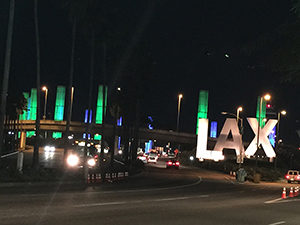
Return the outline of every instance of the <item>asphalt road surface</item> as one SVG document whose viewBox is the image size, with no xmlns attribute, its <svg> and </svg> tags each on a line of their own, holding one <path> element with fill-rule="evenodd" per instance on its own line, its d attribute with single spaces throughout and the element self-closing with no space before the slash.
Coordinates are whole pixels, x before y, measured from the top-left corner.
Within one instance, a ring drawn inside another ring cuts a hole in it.
<svg viewBox="0 0 300 225">
<path fill-rule="evenodd" d="M 282 187 L 293 185 L 275 184 L 253 184 L 249 183 L 239 184 L 228 176 L 223 174 L 199 169 L 183 168 L 176 170 L 164 168 L 164 162 L 160 162 L 156 165 L 147 166 L 146 171 L 125 181 L 118 183 L 107 183 L 86 187 L 74 184 L 36 185 L 13 186 L 0 187 L 0 225 L 7 225 L 94 225 L 98 224 L 109 225 L 152 225 L 156 224 L 171 225 L 199 224 L 204 225 L 276 225 L 281 224 L 300 225 L 300 196 L 284 200 L 280 200 Z"/>
</svg>

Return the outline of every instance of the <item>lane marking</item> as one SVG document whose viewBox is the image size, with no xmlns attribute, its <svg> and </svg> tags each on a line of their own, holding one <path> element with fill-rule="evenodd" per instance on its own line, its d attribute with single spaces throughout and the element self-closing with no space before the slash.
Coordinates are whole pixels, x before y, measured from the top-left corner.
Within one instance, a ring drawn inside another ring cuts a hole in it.
<svg viewBox="0 0 300 225">
<path fill-rule="evenodd" d="M 264 202 L 264 203 L 269 204 L 275 204 L 284 203 L 293 202 L 300 201 L 300 199 L 283 199 L 280 198 L 276 199 L 269 201 Z"/>
<path fill-rule="evenodd" d="M 202 177 L 198 176 L 198 180 L 196 182 L 189 184 L 181 185 L 170 187 L 158 188 L 134 189 L 125 190 L 113 191 L 106 191 L 100 192 L 104 194 L 111 193 L 125 193 L 140 192 L 155 191 L 168 190 L 184 188 L 193 186 L 197 185 L 202 182 Z M 100 193 L 98 192 L 92 192 L 90 193 L 96 194 Z M 82 194 L 84 194 L 83 192 Z"/>
<path fill-rule="evenodd" d="M 178 197 L 168 198 L 158 199 L 151 200 L 154 201 L 158 202 L 163 201 L 169 201 L 184 200 L 196 198 L 200 198 L 209 197 L 208 195 L 200 195 L 198 196 L 194 196 Z"/>
<path fill-rule="evenodd" d="M 81 193 L 75 192 L 70 193 L 72 194 L 76 193 L 76 195 L 83 195 L 90 194 L 88 195 L 97 194 L 104 194 L 123 193 L 127 193 L 146 192 L 155 191 L 170 190 L 183 188 L 195 186 L 199 184 L 203 181 L 202 177 L 198 176 L 198 180 L 196 182 L 188 184 L 181 185 L 170 187 L 157 188 L 133 189 L 124 190 L 108 191 L 103 191 L 99 190 L 98 192 L 86 191 L 88 192 L 79 192 Z M 48 196 L 52 194 L 50 193 L 48 194 L 21 194 L 18 196 L 27 197 L 31 197 Z M 64 195 L 67 193 L 57 193 L 57 195 L 63 194 Z"/>
<path fill-rule="evenodd" d="M 152 201 L 158 202 L 165 201 L 169 201 L 182 200 L 191 199 L 188 197 L 173 197 L 175 198 L 170 198 L 156 199 Z"/>
<path fill-rule="evenodd" d="M 263 202 L 266 204 L 269 204 L 277 202 L 281 200 L 282 200 L 282 198 L 278 198 L 276 199 Z"/>
<path fill-rule="evenodd" d="M 209 195 L 198 195 L 196 196 L 176 197 L 170 198 L 157 199 L 145 200 L 124 201 L 120 202 L 110 202 L 94 203 L 86 204 L 74 205 L 73 207 L 79 208 L 82 207 L 90 207 L 101 206 L 114 205 L 131 204 L 142 203 L 159 202 L 171 201 L 182 200 L 193 199 L 198 198 L 202 198 L 209 197 Z"/>
<path fill-rule="evenodd" d="M 235 184 L 236 183 L 229 178 L 224 176 L 224 179 L 231 183 L 231 184 Z"/>
<path fill-rule="evenodd" d="M 279 221 L 281 222 L 278 222 L 270 224 L 268 225 L 274 225 L 285 224 L 287 222 L 283 221 Z"/>
<path fill-rule="evenodd" d="M 100 206 L 115 205 L 119 205 L 128 203 L 124 201 L 122 202 L 110 202 L 96 203 L 84 204 L 76 205 L 73 207 L 87 207 Z"/>
</svg>

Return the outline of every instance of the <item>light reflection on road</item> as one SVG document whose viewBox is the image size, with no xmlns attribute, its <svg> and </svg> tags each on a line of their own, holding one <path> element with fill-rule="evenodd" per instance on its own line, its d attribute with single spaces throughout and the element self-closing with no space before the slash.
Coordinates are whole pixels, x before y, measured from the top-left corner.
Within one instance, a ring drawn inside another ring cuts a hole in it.
<svg viewBox="0 0 300 225">
<path fill-rule="evenodd" d="M 64 149 L 62 148 L 56 148 L 55 151 L 45 151 L 44 147 L 40 147 L 39 150 L 39 159 L 40 165 L 46 168 L 54 168 L 63 166 L 63 159 Z M 29 166 L 31 162 L 33 154 L 33 147 L 32 149 L 26 150 L 25 153 L 25 164 L 26 162 Z"/>
</svg>

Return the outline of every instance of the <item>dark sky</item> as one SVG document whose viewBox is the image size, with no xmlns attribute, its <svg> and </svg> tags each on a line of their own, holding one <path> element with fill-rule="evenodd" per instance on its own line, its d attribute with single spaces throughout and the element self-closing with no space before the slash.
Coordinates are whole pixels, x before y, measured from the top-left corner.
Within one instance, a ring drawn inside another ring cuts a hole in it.
<svg viewBox="0 0 300 225">
<path fill-rule="evenodd" d="M 143 71 L 150 78 L 146 80 L 149 86 L 145 91 L 142 108 L 146 114 L 152 115 L 158 127 L 165 129 L 175 129 L 176 125 L 177 105 L 177 93 L 183 93 L 181 116 L 181 131 L 194 132 L 196 121 L 198 94 L 200 89 L 209 90 L 209 119 L 221 122 L 224 118 L 220 115 L 221 111 L 235 112 L 238 105 L 244 106 L 243 117 L 255 117 L 257 96 L 267 91 L 271 93 L 273 98 L 272 103 L 277 111 L 283 108 L 288 111 L 288 117 L 282 120 L 282 136 L 293 140 L 295 123 L 299 117 L 300 109 L 298 100 L 299 92 L 295 84 L 282 84 L 279 78 L 269 71 L 255 66 L 256 60 L 244 54 L 242 50 L 251 42 L 272 31 L 291 20 L 291 2 L 287 0 L 249 0 L 241 1 L 183 0 L 143 1 L 131 0 L 128 4 L 116 5 L 119 11 L 110 17 L 118 40 L 116 45 L 109 45 L 107 49 L 107 78 L 110 84 L 117 81 L 117 85 L 123 85 L 119 78 L 123 76 L 122 68 L 135 68 L 136 60 L 125 60 L 136 54 L 147 55 L 145 66 L 138 71 Z M 69 73 L 69 65 L 71 34 L 71 25 L 69 21 L 68 12 L 60 6 L 60 0 L 41 0 L 39 4 L 39 21 L 40 25 L 42 84 L 49 86 L 49 99 L 48 112 L 53 115 L 55 95 L 55 89 L 57 85 L 67 85 Z M 35 86 L 35 45 L 33 17 L 33 0 L 16 1 L 15 21 L 12 62 L 9 93 L 26 91 Z M 77 35 L 74 85 L 75 87 L 74 120 L 83 120 L 83 113 L 87 105 L 89 69 L 89 54 L 90 48 L 87 38 L 89 29 L 80 29 Z M 1 0 L 0 5 L 0 24 L 2 32 L 0 34 L 0 71 L 3 71 L 4 52 L 7 27 L 8 6 L 9 0 Z M 103 81 L 102 67 L 101 48 L 97 48 L 94 85 L 94 96 L 97 96 L 95 87 Z M 94 108 L 96 104 L 96 97 L 93 101 Z M 102 35 L 98 34 L 100 40 Z"/>
</svg>

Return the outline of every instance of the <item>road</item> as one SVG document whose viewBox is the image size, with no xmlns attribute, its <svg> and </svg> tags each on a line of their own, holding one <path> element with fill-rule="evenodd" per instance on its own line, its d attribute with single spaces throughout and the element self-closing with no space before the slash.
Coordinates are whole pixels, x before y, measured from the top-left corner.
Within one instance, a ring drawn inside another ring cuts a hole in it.
<svg viewBox="0 0 300 225">
<path fill-rule="evenodd" d="M 205 225 L 272 225 L 283 224 L 300 225 L 300 215 L 299 211 L 300 201 L 297 197 L 285 200 L 279 200 L 283 184 L 238 184 L 228 176 L 223 174 L 200 169 L 186 168 L 168 170 L 164 168 L 164 162 L 160 162 L 158 165 L 148 166 L 145 172 L 120 183 L 106 183 L 87 187 L 72 185 L 49 185 L 44 187 L 31 185 L 17 188 L 5 188 L 0 186 L 0 224 L 7 225 L 33 225 L 37 224 L 44 225 L 93 225 L 97 224 L 112 225 L 130 224 L 139 225 L 157 224 L 168 225 L 198 224 Z"/>
</svg>

